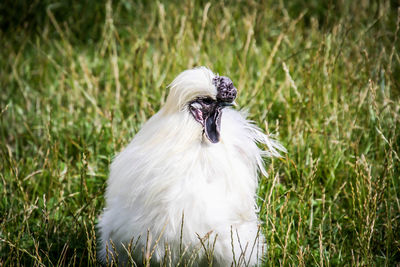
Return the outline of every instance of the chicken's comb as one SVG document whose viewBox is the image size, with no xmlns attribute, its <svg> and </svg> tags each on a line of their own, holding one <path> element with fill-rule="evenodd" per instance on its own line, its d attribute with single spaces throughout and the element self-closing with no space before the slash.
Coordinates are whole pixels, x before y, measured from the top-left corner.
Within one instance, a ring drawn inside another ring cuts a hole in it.
<svg viewBox="0 0 400 267">
<path fill-rule="evenodd" d="M 230 103 L 234 101 L 236 97 L 237 93 L 237 89 L 235 88 L 231 79 L 225 76 L 217 76 L 213 78 L 213 83 L 216 87 L 217 91 L 217 97 L 216 95 L 217 100 L 221 101 L 222 102 L 228 102 Z"/>
</svg>

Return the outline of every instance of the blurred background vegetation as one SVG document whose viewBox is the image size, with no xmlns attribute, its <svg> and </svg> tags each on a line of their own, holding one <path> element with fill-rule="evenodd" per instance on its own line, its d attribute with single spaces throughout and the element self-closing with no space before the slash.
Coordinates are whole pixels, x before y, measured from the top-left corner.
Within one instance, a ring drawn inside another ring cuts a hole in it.
<svg viewBox="0 0 400 267">
<path fill-rule="evenodd" d="M 165 101 L 167 84 L 182 70 L 204 64 L 219 74 L 231 77 L 239 91 L 239 107 L 250 109 L 250 118 L 266 131 L 276 134 L 289 151 L 284 160 L 268 160 L 270 177 L 260 179 L 259 197 L 260 215 L 269 248 L 265 266 L 341 266 L 346 265 L 369 266 L 394 266 L 400 262 L 400 130 L 400 106 L 399 1 L 298 0 L 260 1 L 97 1 L 3 0 L 0 6 L 0 265 L 97 265 L 95 225 L 104 203 L 103 195 L 110 161 L 125 146 L 148 118 L 154 114 Z"/>
</svg>

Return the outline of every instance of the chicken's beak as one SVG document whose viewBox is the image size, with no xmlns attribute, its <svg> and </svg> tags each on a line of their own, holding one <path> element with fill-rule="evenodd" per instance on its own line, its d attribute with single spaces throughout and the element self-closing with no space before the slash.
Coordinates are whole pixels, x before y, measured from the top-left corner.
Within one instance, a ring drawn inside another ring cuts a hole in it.
<svg viewBox="0 0 400 267">
<path fill-rule="evenodd" d="M 203 127 L 204 134 L 211 143 L 218 143 L 220 139 L 221 118 L 222 114 L 222 109 L 228 107 L 233 106 L 233 103 L 225 102 L 215 101 L 211 103 L 206 103 L 201 99 L 192 102 L 189 106 L 190 111 L 192 114 L 195 120 L 199 122 Z"/>
<path fill-rule="evenodd" d="M 213 143 L 218 143 L 220 139 L 220 131 L 221 123 L 222 111 L 222 107 L 218 105 L 216 105 L 214 110 L 211 111 L 205 119 L 204 130 L 204 132 L 208 140 Z"/>
</svg>

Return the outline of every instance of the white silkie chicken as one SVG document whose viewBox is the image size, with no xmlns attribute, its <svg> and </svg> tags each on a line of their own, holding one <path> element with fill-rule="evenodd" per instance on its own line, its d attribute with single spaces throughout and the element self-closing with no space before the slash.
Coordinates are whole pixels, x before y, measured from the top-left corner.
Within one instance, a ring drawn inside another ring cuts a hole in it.
<svg viewBox="0 0 400 267">
<path fill-rule="evenodd" d="M 109 263 L 118 257 L 120 263 L 134 259 L 138 263 L 146 262 L 151 258 L 151 263 L 170 262 L 174 265 L 212 263 L 219 266 L 252 266 L 260 263 L 265 251 L 264 239 L 260 230 L 257 216 L 256 193 L 259 172 L 266 176 L 263 160 L 263 156 L 279 156 L 279 151 L 285 151 L 284 147 L 264 134 L 241 113 L 231 108 L 238 92 L 229 78 L 216 75 L 204 66 L 182 72 L 170 85 L 170 92 L 165 104 L 160 111 L 147 121 L 126 148 L 113 160 L 107 186 L 106 197 L 106 206 L 98 225 L 101 236 L 100 261 Z M 256 143 L 265 144 L 268 150 L 263 152 Z"/>
</svg>

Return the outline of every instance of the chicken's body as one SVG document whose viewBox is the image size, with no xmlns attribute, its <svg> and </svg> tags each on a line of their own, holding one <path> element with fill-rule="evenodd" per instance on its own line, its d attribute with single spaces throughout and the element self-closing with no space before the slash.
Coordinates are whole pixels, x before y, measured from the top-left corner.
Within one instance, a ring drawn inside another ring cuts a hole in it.
<svg viewBox="0 0 400 267">
<path fill-rule="evenodd" d="M 185 83 L 185 76 L 181 74 L 171 85 L 171 92 L 165 106 L 145 124 L 132 141 L 113 161 L 109 178 L 106 196 L 107 205 L 99 223 L 101 238 L 101 259 L 105 262 L 107 258 L 111 261 L 114 251 L 109 241 L 112 240 L 120 257 L 126 261 L 126 252 L 122 244 L 128 249 L 130 242 L 137 245 L 133 256 L 140 262 L 143 255 L 149 256 L 154 247 L 153 261 L 159 262 L 171 259 L 176 264 L 184 254 L 187 261 L 193 255 L 200 259 L 207 253 L 213 254 L 214 262 L 221 266 L 256 264 L 260 261 L 264 251 L 264 240 L 260 232 L 255 199 L 259 171 L 264 172 L 262 157 L 267 154 L 256 146 L 256 142 L 264 143 L 268 146 L 270 155 L 278 155 L 277 150 L 285 150 L 277 142 L 270 139 L 245 119 L 244 114 L 229 108 L 224 108 L 220 122 L 219 142 L 213 143 L 205 138 L 204 129 L 187 110 L 184 105 L 194 97 L 176 100 L 177 109 L 173 108 L 171 93 L 175 97 L 181 98 L 180 90 L 195 88 Z M 196 84 L 213 94 L 216 89 L 212 82 L 214 74 L 206 68 L 197 68 L 186 72 L 200 77 Z M 207 93 L 195 91 L 195 96 Z M 109 253 L 105 252 L 108 246 Z"/>
</svg>

